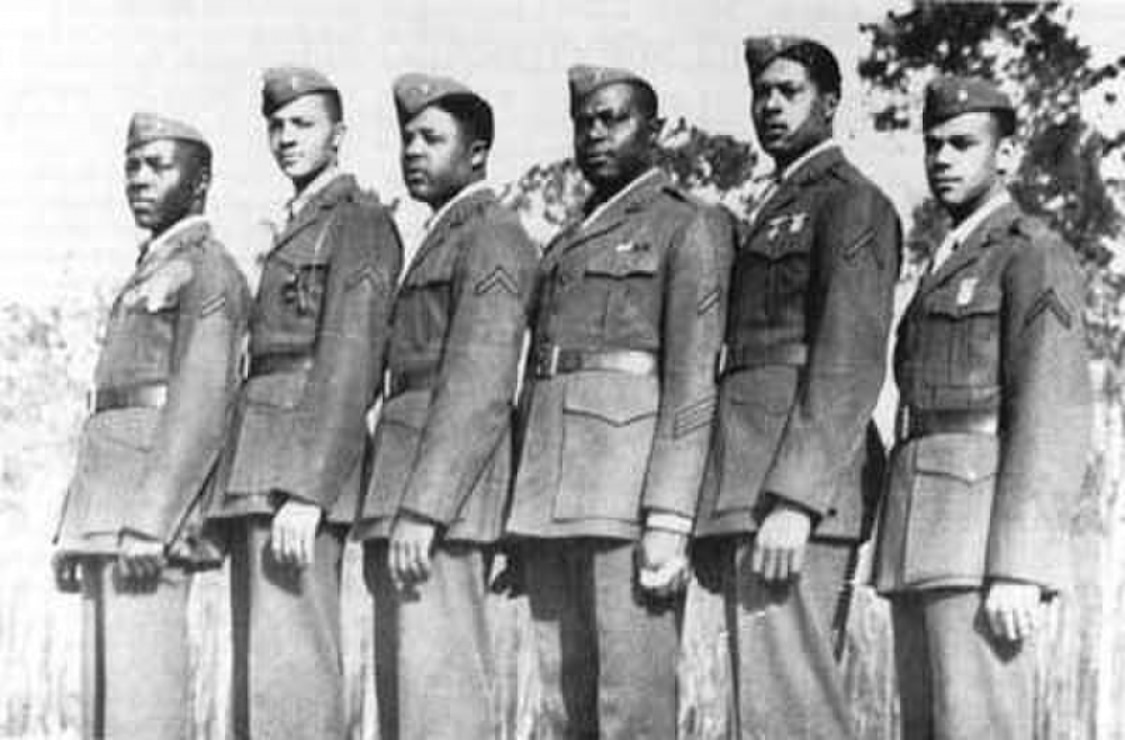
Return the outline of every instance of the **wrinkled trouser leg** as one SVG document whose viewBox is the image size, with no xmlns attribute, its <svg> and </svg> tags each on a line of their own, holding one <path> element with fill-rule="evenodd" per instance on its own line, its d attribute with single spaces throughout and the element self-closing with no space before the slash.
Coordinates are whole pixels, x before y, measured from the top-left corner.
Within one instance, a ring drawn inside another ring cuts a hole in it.
<svg viewBox="0 0 1125 740">
<path fill-rule="evenodd" d="M 82 576 L 83 646 L 83 738 L 181 740 L 190 736 L 191 716 L 187 611 L 190 576 L 178 567 L 164 567 L 159 580 L 142 585 L 119 578 L 112 559 L 91 557 L 83 562 Z"/>
<path fill-rule="evenodd" d="M 495 704 L 495 663 L 486 611 L 489 557 L 485 549 L 475 544 L 443 543 L 434 548 L 429 578 L 409 594 L 400 594 L 393 585 L 387 563 L 387 545 L 385 540 L 365 545 L 364 575 L 375 606 L 375 670 L 381 740 L 491 740 L 498 737 L 497 708 Z"/>
<path fill-rule="evenodd" d="M 655 602 L 641 593 L 635 584 L 634 542 L 572 538 L 529 541 L 523 548 L 527 589 L 538 648 L 543 700 L 538 736 L 550 738 L 649 738 L 663 740 L 676 737 L 677 717 L 676 667 L 678 654 L 678 599 Z"/>
<path fill-rule="evenodd" d="M 1033 737 L 1035 663 L 1033 645 L 1001 642 L 992 637 L 982 609 L 982 592 L 977 589 L 938 589 L 891 596 L 891 604 L 904 737 L 921 740 L 950 740 L 986 737 L 1001 740 L 1014 740 Z"/>
<path fill-rule="evenodd" d="M 754 537 L 730 537 L 714 550 L 721 559 L 720 569 L 736 685 L 736 709 L 740 737 L 767 740 L 839 740 L 854 736 L 853 721 L 841 670 L 834 656 L 834 625 L 851 553 L 851 545 L 809 542 L 800 576 L 783 585 L 768 585 L 750 570 Z"/>
<path fill-rule="evenodd" d="M 316 536 L 314 562 L 303 570 L 276 563 L 270 551 L 270 517 L 248 517 L 233 526 L 230 561 L 233 651 L 232 716 L 234 739 L 266 740 L 299 738 L 342 739 L 346 730 L 345 701 L 341 651 L 340 584 L 344 534 L 337 528 L 321 527 Z"/>
</svg>

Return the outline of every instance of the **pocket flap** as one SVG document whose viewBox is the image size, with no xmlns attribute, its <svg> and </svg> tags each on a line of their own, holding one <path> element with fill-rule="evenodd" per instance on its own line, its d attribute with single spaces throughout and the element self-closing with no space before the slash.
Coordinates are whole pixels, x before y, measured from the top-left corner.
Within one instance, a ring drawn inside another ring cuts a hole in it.
<svg viewBox="0 0 1125 740">
<path fill-rule="evenodd" d="M 290 409 L 295 408 L 300 404 L 305 389 L 307 378 L 307 373 L 302 371 L 278 372 L 251 378 L 244 384 L 244 397 L 249 404 L 269 406 Z"/>
<path fill-rule="evenodd" d="M 924 437 L 917 441 L 916 467 L 919 472 L 950 477 L 972 484 L 997 474 L 999 451 L 997 438 L 991 435 L 975 434 L 940 434 Z"/>
<path fill-rule="evenodd" d="M 430 390 L 416 390 L 406 392 L 384 402 L 379 414 L 378 425 L 395 424 L 404 426 L 420 432 L 424 426 L 428 415 L 430 403 Z"/>
<path fill-rule="evenodd" d="M 637 275 L 652 275 L 658 271 L 660 258 L 656 250 L 646 242 L 623 242 L 615 247 L 602 250 L 591 256 L 586 265 L 586 274 L 607 276 L 621 278 Z"/>
<path fill-rule="evenodd" d="M 564 402 L 564 412 L 592 416 L 615 426 L 623 426 L 656 415 L 659 402 L 658 382 L 655 377 L 643 377 L 611 372 L 585 372 L 575 374 L 568 379 Z"/>
<path fill-rule="evenodd" d="M 986 286 L 975 283 L 973 277 L 959 280 L 952 280 L 949 285 L 935 292 L 926 304 L 928 313 L 946 316 L 956 319 L 971 316 L 999 314 L 1001 307 L 1002 297 L 997 285 Z"/>
</svg>

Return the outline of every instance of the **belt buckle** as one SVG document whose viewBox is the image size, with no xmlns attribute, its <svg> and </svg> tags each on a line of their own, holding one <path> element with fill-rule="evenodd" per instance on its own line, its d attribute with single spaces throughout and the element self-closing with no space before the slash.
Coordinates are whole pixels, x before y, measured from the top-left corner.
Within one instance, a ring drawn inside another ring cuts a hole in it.
<svg viewBox="0 0 1125 740">
<path fill-rule="evenodd" d="M 87 415 L 92 415 L 96 412 L 97 404 L 97 388 L 91 388 L 87 390 L 85 399 Z"/>
<path fill-rule="evenodd" d="M 716 361 L 716 377 L 721 379 L 727 368 L 727 364 L 729 357 L 729 348 L 728 344 L 724 342 L 720 346 Z"/>
</svg>

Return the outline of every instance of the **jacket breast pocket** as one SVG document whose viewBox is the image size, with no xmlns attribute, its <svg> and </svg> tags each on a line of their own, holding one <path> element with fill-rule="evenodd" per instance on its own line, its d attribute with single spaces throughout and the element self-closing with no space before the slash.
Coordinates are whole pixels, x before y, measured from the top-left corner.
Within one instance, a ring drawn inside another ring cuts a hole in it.
<svg viewBox="0 0 1125 740">
<path fill-rule="evenodd" d="M 752 315 L 764 310 L 766 318 L 774 319 L 792 310 L 802 310 L 812 272 L 812 232 L 807 226 L 795 232 L 779 230 L 766 226 L 752 237 L 746 246 L 746 254 L 739 260 L 742 264 L 735 279 L 741 299 L 755 301 L 762 307 L 757 311 L 750 310 Z"/>
<path fill-rule="evenodd" d="M 324 255 L 283 255 L 274 253 L 263 270 L 260 292 L 266 297 L 266 303 L 261 308 L 266 311 L 278 310 L 283 318 L 282 323 L 291 331 L 295 330 L 308 335 L 310 344 L 315 336 L 323 306 L 329 271 L 329 262 Z"/>
<path fill-rule="evenodd" d="M 925 307 L 923 331 L 917 333 L 916 341 L 920 344 L 912 354 L 922 360 L 917 366 L 922 369 L 929 384 L 965 388 L 969 397 L 948 399 L 948 404 L 956 405 L 971 404 L 993 398 L 1000 382 L 999 367 L 1000 356 L 1002 297 L 998 288 L 965 288 L 973 285 L 968 279 L 932 295 Z"/>
<path fill-rule="evenodd" d="M 628 346 L 654 346 L 659 343 L 659 324 L 661 313 L 662 286 L 660 276 L 661 257 L 655 247 L 645 242 L 625 243 L 623 251 L 604 250 L 592 255 L 585 268 L 585 280 L 594 282 L 604 294 L 604 314 L 602 321 L 606 338 L 612 344 Z"/>
<path fill-rule="evenodd" d="M 452 300 L 454 283 L 453 266 L 443 260 L 434 263 L 426 262 L 412 269 L 404 281 L 395 300 L 394 317 L 396 341 L 406 338 L 411 348 L 444 338 L 447 331 Z"/>
<path fill-rule="evenodd" d="M 563 441 L 559 492 L 554 504 L 554 518 L 561 520 L 598 518 L 632 521 L 638 520 L 640 501 L 652 446 L 659 399 L 657 378 L 610 373 L 576 373 L 568 379 L 563 405 Z"/>
<path fill-rule="evenodd" d="M 914 442 L 913 471 L 899 480 L 908 486 L 907 490 L 892 491 L 891 495 L 909 495 L 908 505 L 902 509 L 906 518 L 902 572 L 902 586 L 978 584 L 984 575 L 999 454 L 998 439 L 990 435 L 962 434 L 942 434 L 924 437 Z"/>
</svg>

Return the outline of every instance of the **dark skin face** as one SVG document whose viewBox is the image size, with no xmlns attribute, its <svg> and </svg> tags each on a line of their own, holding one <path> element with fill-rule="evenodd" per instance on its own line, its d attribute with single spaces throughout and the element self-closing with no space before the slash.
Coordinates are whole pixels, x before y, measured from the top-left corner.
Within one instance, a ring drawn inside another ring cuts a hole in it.
<svg viewBox="0 0 1125 740">
<path fill-rule="evenodd" d="M 345 133 L 343 122 L 333 121 L 323 95 L 308 94 L 299 97 L 282 106 L 267 116 L 267 132 L 269 148 L 279 168 L 290 179 L 297 191 L 301 191 L 325 169 L 336 162 L 337 154 Z"/>
<path fill-rule="evenodd" d="M 805 66 L 795 60 L 779 57 L 766 66 L 756 77 L 752 76 L 750 82 L 753 93 L 751 112 L 759 142 L 763 150 L 774 159 L 779 168 L 783 168 L 813 147 L 832 136 L 832 121 L 838 101 L 836 94 L 822 93 L 811 79 Z"/>
<path fill-rule="evenodd" d="M 589 95 L 578 105 L 572 116 L 575 159 L 581 172 L 594 189 L 596 199 L 603 200 L 614 194 L 651 166 L 654 141 L 659 128 L 659 120 L 645 116 L 637 104 L 637 92 L 631 84 L 617 83 L 604 86 Z"/>
<path fill-rule="evenodd" d="M 125 174 L 126 196 L 137 226 L 157 236 L 188 215 L 202 213 L 210 175 L 200 165 L 191 145 L 169 139 L 162 139 L 142 144 L 129 150 L 125 158 Z"/>
<path fill-rule="evenodd" d="M 1011 153 L 1011 146 L 1008 139 L 1000 136 L 998 124 L 990 112 L 969 112 L 946 120 L 927 129 L 924 134 L 925 156 L 925 168 L 930 188 L 935 197 L 951 215 L 955 223 L 959 223 L 1004 187 L 1001 171 L 1002 166 Z"/>
<path fill-rule="evenodd" d="M 401 161 L 404 182 L 411 197 L 437 210 L 468 185 L 484 178 L 487 149 L 485 142 L 480 140 L 469 140 L 465 129 L 454 116 L 440 107 L 428 106 L 407 122 L 401 129 L 402 144 Z"/>
</svg>

